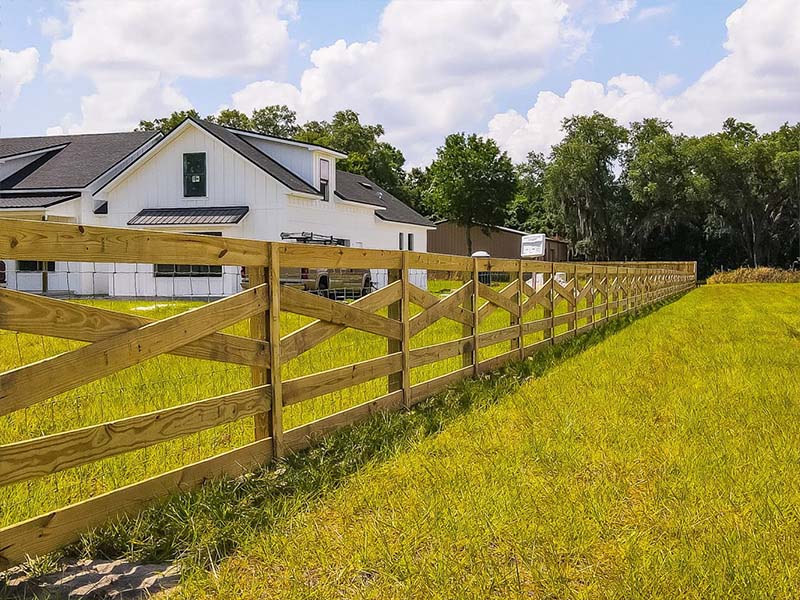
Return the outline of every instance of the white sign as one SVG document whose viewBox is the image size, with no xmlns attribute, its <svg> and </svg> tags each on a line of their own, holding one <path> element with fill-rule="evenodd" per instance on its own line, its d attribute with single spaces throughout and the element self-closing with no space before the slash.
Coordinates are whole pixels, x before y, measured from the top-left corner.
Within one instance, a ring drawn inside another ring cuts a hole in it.
<svg viewBox="0 0 800 600">
<path fill-rule="evenodd" d="M 521 258 L 543 257 L 545 254 L 546 234 L 533 234 L 531 235 L 526 235 L 521 238 Z"/>
</svg>

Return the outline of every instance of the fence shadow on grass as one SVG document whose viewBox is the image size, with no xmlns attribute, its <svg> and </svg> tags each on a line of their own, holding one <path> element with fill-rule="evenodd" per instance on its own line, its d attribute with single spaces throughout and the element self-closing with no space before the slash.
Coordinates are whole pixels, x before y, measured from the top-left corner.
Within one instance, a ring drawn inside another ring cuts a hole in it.
<svg viewBox="0 0 800 600">
<path fill-rule="evenodd" d="M 540 377 L 553 368 L 617 333 L 635 321 L 674 301 L 677 297 L 643 308 L 635 315 L 626 315 L 558 345 L 547 348 L 524 361 L 512 363 L 497 371 L 473 380 L 466 380 L 404 412 L 378 414 L 365 422 L 334 433 L 310 449 L 285 458 L 275 464 L 238 478 L 209 481 L 200 490 L 175 496 L 154 505 L 135 516 L 127 517 L 83 536 L 80 542 L 66 549 L 66 555 L 110 559 L 123 557 L 130 560 L 152 562 L 181 561 L 184 569 L 210 568 L 234 551 L 251 536 L 266 528 L 274 527 L 336 489 L 367 463 L 384 461 L 442 430 L 460 415 L 489 406 L 515 390 L 529 379 Z"/>
</svg>

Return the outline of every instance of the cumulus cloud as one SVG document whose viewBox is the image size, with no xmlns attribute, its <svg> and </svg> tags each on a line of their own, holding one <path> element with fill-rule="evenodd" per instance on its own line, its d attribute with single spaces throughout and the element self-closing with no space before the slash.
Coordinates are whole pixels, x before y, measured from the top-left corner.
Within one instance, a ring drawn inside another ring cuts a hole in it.
<svg viewBox="0 0 800 600">
<path fill-rule="evenodd" d="M 593 16 L 579 15 L 561 0 L 505 0 L 488 3 L 475 1 L 422 3 L 393 0 L 383 11 L 375 40 L 364 42 L 339 41 L 310 53 L 311 66 L 305 70 L 297 86 L 273 79 L 255 81 L 232 95 L 232 105 L 246 112 L 268 104 L 285 103 L 297 110 L 300 120 L 327 118 L 338 108 L 354 108 L 368 121 L 384 123 L 389 140 L 401 146 L 412 163 L 427 160 L 443 135 L 456 129 L 479 126 L 500 91 L 530 84 L 540 78 L 545 70 L 583 52 L 591 34 L 589 22 L 621 18 L 633 2 L 604 2 L 609 11 L 601 11 Z"/>
<path fill-rule="evenodd" d="M 17 100 L 24 85 L 30 82 L 35 78 L 39 61 L 39 53 L 36 48 L 30 47 L 16 52 L 6 49 L 0 49 L 0 108 L 8 108 Z"/>
<path fill-rule="evenodd" d="M 670 4 L 666 4 L 662 5 L 657 5 L 640 9 L 636 14 L 635 19 L 638 22 L 646 21 L 662 17 L 671 14 L 674 8 L 674 6 Z"/>
<path fill-rule="evenodd" d="M 72 132 L 131 127 L 140 119 L 188 107 L 189 103 L 176 87 L 177 77 L 205 79 L 282 69 L 289 48 L 288 21 L 296 15 L 296 0 L 243 0 L 235 2 L 220 2 L 216 0 L 174 0 L 166 3 L 155 0 L 118 0 L 111 8 L 106 0 L 79 0 L 69 5 L 67 22 L 59 24 L 48 18 L 41 26 L 53 35 L 67 34 L 53 42 L 48 70 L 68 77 L 87 76 L 95 84 L 96 92 L 81 99 L 82 122 L 68 126 Z"/>
<path fill-rule="evenodd" d="M 654 115 L 671 120 L 677 130 L 692 134 L 700 134 L 719 129 L 724 119 L 730 116 L 751 122 L 761 129 L 774 128 L 786 121 L 800 120 L 800 26 L 800 5 L 792 0 L 749 0 L 746 4 L 732 13 L 726 22 L 728 36 L 724 46 L 729 53 L 680 94 L 670 96 L 665 93 L 678 81 L 662 78 L 654 85 L 641 77 L 623 74 L 611 79 L 605 84 L 581 80 L 573 81 L 565 93 L 541 92 L 525 115 L 510 110 L 496 115 L 489 121 L 488 133 L 516 159 L 521 160 L 529 150 L 546 151 L 561 139 L 561 120 L 574 114 L 589 114 L 596 109 L 625 123 Z"/>
</svg>

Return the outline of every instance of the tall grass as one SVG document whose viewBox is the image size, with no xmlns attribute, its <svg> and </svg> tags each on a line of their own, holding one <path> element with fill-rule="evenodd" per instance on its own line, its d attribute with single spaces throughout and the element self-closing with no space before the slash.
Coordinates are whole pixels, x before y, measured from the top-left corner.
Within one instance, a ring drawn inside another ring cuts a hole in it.
<svg viewBox="0 0 800 600">
<path fill-rule="evenodd" d="M 130 368 L 37 405 L 0 418 L 0 445 L 149 412 L 250 387 L 250 369 L 245 367 L 166 355 Z M 253 440 L 253 419 L 249 418 L 202 432 L 30 481 L 0 487 L 0 526 L 8 525 L 146 478 L 245 444 Z M 349 364 L 386 354 L 387 344 L 385 338 L 352 330 L 346 330 L 283 366 L 283 380 Z M 283 425 L 288 429 L 358 404 L 386 393 L 386 377 L 285 408 Z M 0 372 L 18 367 L 79 347 L 82 343 L 0 330 Z M 198 306 L 196 302 L 91 300 L 82 302 L 96 306 L 161 319 Z M 462 337 L 462 325 L 443 319 L 413 338 L 412 347 L 420 347 Z M 461 368 L 460 357 L 413 369 L 411 383 L 417 383 Z M 307 324 L 312 319 L 284 312 L 280 318 L 283 336 Z M 498 309 L 480 327 L 481 332 L 509 326 L 509 315 Z M 479 350 L 481 361 L 511 349 L 510 341 Z M 237 335 L 249 335 L 249 323 L 243 322 L 224 330 Z M 435 289 L 455 289 L 461 282 L 434 284 Z M 541 318 L 543 310 L 537 309 L 526 315 L 526 320 Z M 542 338 L 542 332 L 525 337 L 528 344 Z"/>
<path fill-rule="evenodd" d="M 318 473 L 320 487 L 332 490 L 313 504 L 303 491 L 304 481 L 274 475 L 274 482 L 299 489 L 299 501 L 284 513 L 294 517 L 264 521 L 239 530 L 237 554 L 207 574 L 194 574 L 180 592 L 181 597 L 234 599 L 265 598 L 796 598 L 800 587 L 800 381 L 796 375 L 800 333 L 800 289 L 795 285 L 704 286 L 576 355 L 530 372 L 528 381 L 516 390 L 502 378 L 466 383 L 444 401 L 472 407 L 418 428 L 434 428 L 439 434 L 424 437 L 397 424 L 413 415 L 382 416 L 367 426 L 342 433 L 351 451 L 338 453 L 335 438 L 308 456 L 309 464 L 334 454 L 331 471 L 354 472 L 335 490 L 329 472 Z M 361 437 L 371 430 L 400 430 L 400 438 L 355 471 L 347 466 L 371 445 Z M 244 513 L 259 505 L 267 515 L 292 500 L 276 500 L 271 487 L 262 498 L 243 501 Z M 197 537 L 213 519 L 213 507 L 187 501 L 188 516 L 201 515 Z"/>
<path fill-rule="evenodd" d="M 707 284 L 759 283 L 800 283 L 800 271 L 791 271 L 778 268 L 764 267 L 758 268 L 741 268 L 729 271 L 717 271 L 707 279 Z"/>
</svg>

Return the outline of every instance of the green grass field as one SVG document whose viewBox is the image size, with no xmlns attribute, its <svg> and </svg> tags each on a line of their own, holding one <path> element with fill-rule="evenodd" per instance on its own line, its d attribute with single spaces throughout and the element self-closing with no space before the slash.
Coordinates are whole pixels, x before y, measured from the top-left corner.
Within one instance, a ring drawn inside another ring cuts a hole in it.
<svg viewBox="0 0 800 600">
<path fill-rule="evenodd" d="M 28 409 L 0 418 L 0 445 L 153 411 L 250 387 L 250 368 L 171 356 L 161 356 Z M 0 527 L 11 524 L 245 444 L 253 440 L 253 419 L 247 418 L 238 422 L 31 481 L 0 487 Z M 284 380 L 380 356 L 386 353 L 386 340 L 381 337 L 352 330 L 346 330 L 287 364 L 283 370 Z M 386 377 L 286 408 L 283 425 L 288 429 L 382 395 L 386 392 Z M 11 369 L 81 346 L 74 342 L 0 330 L 0 372 Z M 92 300 L 84 303 L 159 319 L 187 310 L 197 302 Z M 462 325 L 443 319 L 413 338 L 413 347 L 419 347 L 461 337 Z M 420 382 L 459 368 L 461 359 L 455 358 L 412 370 L 412 383 Z M 508 326 L 509 314 L 499 309 L 481 324 L 481 332 Z M 308 323 L 312 319 L 283 313 L 281 327 L 284 335 Z M 510 343 L 506 342 L 480 350 L 480 358 L 485 359 L 509 350 Z M 248 336 L 249 325 L 245 321 L 225 331 Z M 432 282 L 433 289 L 455 289 L 461 282 Z M 541 318 L 543 310 L 537 309 L 526 315 L 526 320 Z M 526 344 L 541 339 L 541 332 L 526 337 Z"/>
<path fill-rule="evenodd" d="M 160 517 L 126 523 L 128 541 L 182 536 L 187 551 L 198 551 L 206 524 L 227 522 L 240 549 L 208 572 L 194 572 L 180 592 L 183 597 L 254 598 L 675 598 L 797 597 L 800 586 L 800 388 L 797 358 L 800 352 L 800 286 L 775 284 L 702 287 L 638 320 L 622 320 L 562 347 L 552 349 L 501 375 L 459 386 L 456 390 L 409 413 L 382 417 L 336 436 L 296 464 L 290 460 L 280 472 L 251 490 L 247 482 L 222 484 L 159 509 Z M 213 499 L 227 495 L 242 502 L 224 515 Z M 198 521 L 177 531 L 183 509 Z"/>
</svg>

